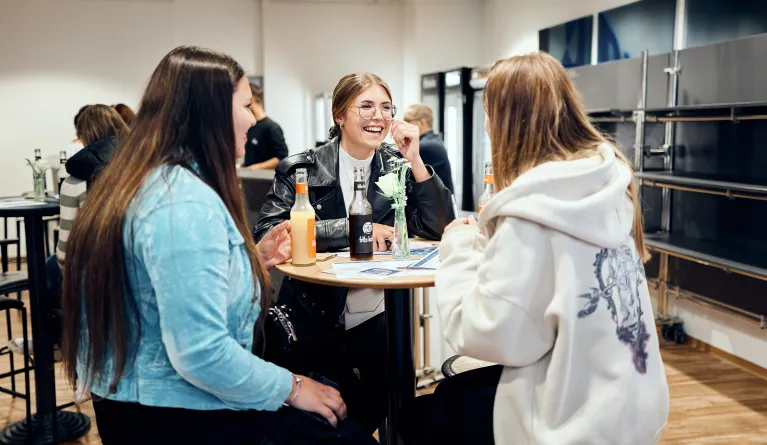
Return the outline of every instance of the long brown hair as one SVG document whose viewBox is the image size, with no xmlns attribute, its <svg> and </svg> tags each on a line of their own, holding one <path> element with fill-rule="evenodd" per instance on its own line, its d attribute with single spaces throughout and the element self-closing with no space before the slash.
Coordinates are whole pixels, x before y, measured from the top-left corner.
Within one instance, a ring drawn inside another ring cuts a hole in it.
<svg viewBox="0 0 767 445">
<path fill-rule="evenodd" d="M 124 104 L 120 103 L 113 106 L 113 107 L 117 112 L 128 127 L 130 127 L 135 119 L 135 114 L 131 108 Z"/>
<path fill-rule="evenodd" d="M 76 127 L 78 138 L 87 146 L 97 141 L 111 137 L 116 137 L 123 139 L 129 132 L 128 127 L 115 109 L 109 106 L 101 104 L 96 104 L 92 105 L 88 105 L 78 117 Z"/>
<path fill-rule="evenodd" d="M 392 100 L 392 95 L 389 86 L 379 76 L 369 73 L 353 73 L 345 76 L 339 81 L 333 92 L 332 105 L 332 113 L 335 125 L 330 128 L 329 133 L 329 138 L 332 139 L 341 135 L 341 130 L 336 120 L 348 111 L 357 97 L 364 91 L 374 85 L 379 85 L 384 88 L 388 95 L 390 100 Z"/>
<path fill-rule="evenodd" d="M 626 156 L 611 143 L 591 124 L 580 96 L 561 63 L 548 54 L 541 52 L 499 60 L 491 69 L 484 92 L 484 105 L 488 116 L 494 173 L 496 187 L 500 190 L 508 186 L 523 173 L 545 162 L 559 160 L 569 160 L 596 155 L 598 146 L 607 142 L 613 147 L 617 158 L 631 169 L 631 164 Z M 641 208 L 636 180 L 632 177 L 627 193 L 634 206 L 633 234 L 638 251 L 643 260 L 649 260 L 649 254 L 645 246 Z"/>
<path fill-rule="evenodd" d="M 220 196 L 244 239 L 253 275 L 259 282 L 261 293 L 261 318 L 265 315 L 269 301 L 267 276 L 262 266 L 246 222 L 243 200 L 236 177 L 234 126 L 232 117 L 234 88 L 244 74 L 240 65 L 229 56 L 196 47 L 178 47 L 164 57 L 152 75 L 142 99 L 132 132 L 92 188 L 71 230 L 64 271 L 62 311 L 63 315 L 62 349 L 67 377 L 74 384 L 78 354 L 86 361 L 87 375 L 78 377 L 90 383 L 104 375 L 106 363 L 111 358 L 114 388 L 134 354 L 138 332 L 126 328 L 139 326 L 135 303 L 127 288 L 125 268 L 123 231 L 129 206 L 149 174 L 163 165 L 181 166 L 195 173 L 194 164 L 200 169 L 198 176 Z M 81 324 L 87 325 L 88 337 L 81 342 Z"/>
</svg>

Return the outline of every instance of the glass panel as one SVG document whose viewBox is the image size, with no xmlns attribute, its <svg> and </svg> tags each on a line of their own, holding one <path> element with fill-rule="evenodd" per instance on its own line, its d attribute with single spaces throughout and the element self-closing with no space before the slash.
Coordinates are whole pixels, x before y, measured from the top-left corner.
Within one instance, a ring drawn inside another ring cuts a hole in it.
<svg viewBox="0 0 767 445">
<path fill-rule="evenodd" d="M 314 121 L 315 123 L 315 138 L 316 142 L 322 142 L 327 140 L 327 132 L 329 128 L 325 128 L 326 121 L 325 116 L 325 102 L 323 97 L 320 96 L 315 99 L 315 111 L 314 109 L 315 117 Z"/>
<path fill-rule="evenodd" d="M 456 200 L 459 206 L 462 206 L 462 185 L 464 162 L 463 158 L 462 133 L 463 126 L 462 117 L 462 93 L 452 93 L 445 96 L 445 132 L 444 139 L 447 152 L 451 167 Z"/>
<path fill-rule="evenodd" d="M 484 162 L 491 159 L 491 153 L 489 136 L 485 130 L 484 124 L 485 120 L 485 113 L 483 103 L 483 90 L 475 91 L 473 109 L 473 134 L 472 138 L 473 142 L 473 156 L 472 165 L 474 182 L 473 186 L 474 200 L 476 204 L 483 191 L 484 185 L 483 181 L 484 175 Z"/>
<path fill-rule="evenodd" d="M 687 0 L 686 9 L 686 47 L 695 47 L 763 33 L 767 33 L 767 3 L 763 0 Z"/>
<path fill-rule="evenodd" d="M 427 106 L 432 110 L 434 117 L 433 124 L 433 128 L 436 133 L 440 134 L 440 119 L 441 119 L 439 107 L 439 96 L 435 93 L 430 93 L 422 96 L 422 103 Z"/>
<path fill-rule="evenodd" d="M 588 16 L 556 26 L 539 31 L 539 46 L 541 50 L 547 52 L 559 60 L 566 68 L 575 67 L 592 63 L 591 59 L 593 20 L 593 16 Z"/>
<path fill-rule="evenodd" d="M 598 27 L 598 63 L 616 60 L 635 58 L 639 57 L 644 50 L 648 50 L 651 55 L 673 51 L 673 46 L 676 6 L 676 0 L 644 0 L 600 13 Z"/>
</svg>

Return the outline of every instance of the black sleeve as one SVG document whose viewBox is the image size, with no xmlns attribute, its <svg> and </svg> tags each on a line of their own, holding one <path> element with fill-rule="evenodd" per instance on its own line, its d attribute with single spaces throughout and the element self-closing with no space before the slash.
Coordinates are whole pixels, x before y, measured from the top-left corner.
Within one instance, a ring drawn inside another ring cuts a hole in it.
<svg viewBox="0 0 767 445">
<path fill-rule="evenodd" d="M 290 219 L 290 211 L 295 201 L 295 184 L 294 179 L 278 169 L 275 173 L 272 187 L 268 193 L 260 211 L 258 221 L 253 230 L 253 235 L 256 243 L 258 243 L 272 227 Z"/>
<path fill-rule="evenodd" d="M 426 165 L 431 166 L 447 188 L 453 194 L 454 190 L 451 173 L 451 168 L 446 150 L 440 146 L 435 146 L 430 143 L 425 143 L 421 145 L 420 154 L 423 161 Z"/>
<path fill-rule="evenodd" d="M 289 151 L 285 141 L 284 134 L 280 126 L 275 122 L 270 132 L 270 137 L 271 157 L 277 157 L 280 161 L 287 157 L 289 153 Z"/>
<path fill-rule="evenodd" d="M 408 199 L 406 210 L 408 221 L 408 231 L 413 235 L 432 240 L 440 240 L 446 226 L 455 219 L 452 201 L 452 194 L 444 184 L 439 176 L 435 174 L 432 167 L 426 166 L 432 177 L 418 184 L 409 173 L 407 188 Z"/>
<path fill-rule="evenodd" d="M 253 230 L 254 242 L 259 242 L 272 227 L 290 219 L 290 211 L 295 202 L 295 182 L 290 170 L 285 171 L 280 165 L 276 170 L 272 188 L 267 195 L 259 215 L 259 219 Z M 326 220 L 317 220 L 315 228 L 317 247 L 318 252 L 334 251 L 348 247 L 348 231 L 346 218 Z"/>
</svg>

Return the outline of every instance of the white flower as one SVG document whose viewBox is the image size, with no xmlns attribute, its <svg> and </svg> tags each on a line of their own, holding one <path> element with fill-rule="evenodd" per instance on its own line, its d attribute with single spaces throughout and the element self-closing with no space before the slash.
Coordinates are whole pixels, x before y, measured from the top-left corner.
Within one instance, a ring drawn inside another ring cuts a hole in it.
<svg viewBox="0 0 767 445">
<path fill-rule="evenodd" d="M 47 160 L 41 159 L 37 160 L 33 163 L 27 159 L 27 161 L 31 168 L 32 168 L 35 175 L 39 175 L 45 172 L 50 169 L 50 165 L 48 164 Z"/>
<path fill-rule="evenodd" d="M 399 185 L 398 176 L 394 173 L 389 173 L 381 177 L 380 177 L 376 184 L 382 192 L 383 195 L 387 197 L 392 198 L 397 192 Z"/>
</svg>

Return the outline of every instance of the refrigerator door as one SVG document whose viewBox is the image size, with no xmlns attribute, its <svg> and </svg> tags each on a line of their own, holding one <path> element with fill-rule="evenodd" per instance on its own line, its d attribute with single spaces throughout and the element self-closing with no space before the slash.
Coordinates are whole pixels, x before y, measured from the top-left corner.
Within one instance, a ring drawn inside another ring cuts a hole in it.
<svg viewBox="0 0 767 445">
<path fill-rule="evenodd" d="M 474 182 L 473 187 L 474 199 L 475 205 L 482 194 L 484 186 L 484 163 L 492 158 L 489 136 L 485 130 L 485 112 L 483 104 L 483 90 L 479 90 L 474 93 L 473 114 L 473 152 L 472 167 Z"/>
<path fill-rule="evenodd" d="M 451 167 L 456 201 L 460 207 L 463 202 L 463 171 L 464 167 L 463 150 L 463 95 L 461 91 L 448 91 L 445 96 L 445 130 L 444 141 Z M 468 168 L 472 168 L 470 164 Z"/>
<path fill-rule="evenodd" d="M 433 128 L 435 133 L 440 134 L 440 123 L 441 118 L 440 107 L 440 97 L 438 91 L 430 91 L 422 94 L 422 103 L 427 106 L 432 110 L 433 116 Z"/>
</svg>

